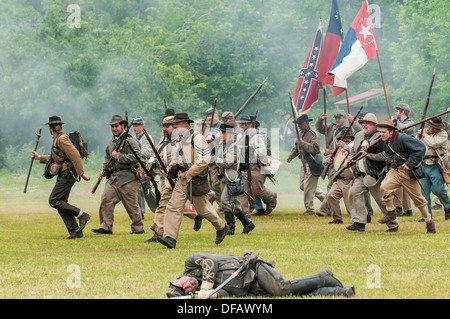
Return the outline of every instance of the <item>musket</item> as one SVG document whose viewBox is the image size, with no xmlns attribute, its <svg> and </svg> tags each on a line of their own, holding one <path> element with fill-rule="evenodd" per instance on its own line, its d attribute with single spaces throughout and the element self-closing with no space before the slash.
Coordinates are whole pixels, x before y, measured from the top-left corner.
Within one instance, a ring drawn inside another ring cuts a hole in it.
<svg viewBox="0 0 450 319">
<path fill-rule="evenodd" d="M 249 190 L 249 199 L 250 207 L 254 207 L 256 203 L 255 198 L 252 187 L 252 182 L 251 171 L 249 153 L 249 136 L 247 133 L 245 136 L 245 144 L 246 148 L 245 157 L 245 162 L 249 164 L 249 166 L 247 172 L 247 178 Z"/>
<path fill-rule="evenodd" d="M 235 271 L 224 281 L 212 291 L 208 294 L 207 299 L 215 294 L 232 280 L 238 277 L 242 274 L 245 269 L 246 271 L 248 264 L 249 266 L 249 259 L 247 256 L 244 263 Z M 167 298 L 170 299 L 194 299 L 196 295 L 192 294 L 187 295 L 175 297 Z"/>
<path fill-rule="evenodd" d="M 32 157 L 28 173 L 24 190 L 24 193 L 26 193 L 29 180 L 34 160 Z M 34 133 L 37 135 L 37 139 L 36 144 L 34 150 L 36 152 L 40 139 L 42 130 L 42 126 L 41 128 L 40 126 L 39 133 Z"/>
<path fill-rule="evenodd" d="M 264 80 L 253 93 L 247 100 L 239 109 L 235 114 L 234 117 L 237 118 L 237 117 L 247 106 L 253 99 L 260 90 L 264 83 L 266 82 L 267 78 L 267 76 Z"/>
<path fill-rule="evenodd" d="M 299 144 L 300 139 L 300 135 L 297 123 L 297 118 L 294 104 L 290 93 L 289 92 L 289 97 L 293 116 L 294 124 L 296 131 L 297 141 L 296 146 L 297 144 L 297 150 L 299 154 L 303 154 L 303 150 Z"/>
<path fill-rule="evenodd" d="M 146 175 L 150 177 L 150 180 L 153 186 L 154 186 L 156 199 L 158 205 L 161 197 L 161 194 L 159 190 L 158 189 L 157 184 L 151 171 L 148 170 L 146 165 L 141 159 L 132 147 L 128 140 L 126 140 L 126 142 L 130 149 L 132 153 L 138 161 L 140 165 L 143 169 L 145 171 Z M 141 181 L 139 180 L 141 184 L 141 186 L 143 186 Z"/>
<path fill-rule="evenodd" d="M 146 137 L 157 159 L 160 164 L 161 167 L 164 172 L 167 172 L 167 168 L 161 158 L 155 146 L 147 132 L 145 128 L 143 130 Z M 174 181 L 169 177 L 167 178 L 170 184 L 172 189 L 174 189 L 175 185 Z"/>
<path fill-rule="evenodd" d="M 341 140 L 344 140 L 345 138 L 351 130 L 354 123 L 357 118 L 363 107 L 362 106 L 354 117 L 352 121 L 342 137 Z M 323 180 L 326 176 L 332 164 L 328 163 L 327 164 L 323 171 L 321 176 Z M 332 158 L 330 159 L 334 159 L 339 149 L 339 148 L 336 144 L 336 146 L 333 151 L 333 152 L 330 157 Z"/>
<path fill-rule="evenodd" d="M 168 115 L 168 110 L 166 100 L 164 99 L 165 114 L 166 118 Z"/>
<path fill-rule="evenodd" d="M 419 121 L 415 123 L 409 125 L 400 129 L 397 130 L 399 131 L 403 131 L 420 124 L 422 124 L 432 119 L 433 118 L 441 116 L 446 114 L 450 112 L 450 110 L 449 110 L 442 112 L 425 119 Z M 353 163 L 363 158 L 366 155 L 363 155 L 364 151 L 360 150 L 359 152 L 354 155 L 351 159 L 346 162 L 348 162 L 347 167 L 349 166 Z M 335 180 L 343 171 L 346 167 L 344 167 L 343 162 L 341 166 L 331 178 L 331 181 Z M 376 144 L 381 140 L 381 136 L 379 136 L 379 137 L 370 142 L 368 148 L 367 146 L 367 150 L 374 146 Z"/>
<path fill-rule="evenodd" d="M 217 99 L 217 95 L 215 98 L 213 109 L 212 115 L 210 123 L 210 130 L 212 133 L 212 129 L 214 117 L 216 109 Z"/>
<path fill-rule="evenodd" d="M 423 113 L 422 118 L 422 120 L 426 118 L 426 115 L 429 104 L 431 92 L 435 76 L 435 68 L 434 70 L 431 82 L 428 93 L 426 102 Z M 425 122 L 423 122 L 420 127 L 419 130 L 420 133 L 419 133 L 417 137 L 420 141 L 422 139 Z"/>
<path fill-rule="evenodd" d="M 103 169 L 100 176 L 99 176 L 97 181 L 92 190 L 91 193 L 94 194 L 104 176 L 105 176 L 110 166 L 114 163 L 115 159 L 116 158 L 111 157 Z M 126 130 L 122 135 L 120 139 L 117 143 L 115 148 L 114 151 L 119 152 L 123 149 L 126 140 L 130 129 L 133 125 L 134 121 L 134 118 Z"/>
</svg>

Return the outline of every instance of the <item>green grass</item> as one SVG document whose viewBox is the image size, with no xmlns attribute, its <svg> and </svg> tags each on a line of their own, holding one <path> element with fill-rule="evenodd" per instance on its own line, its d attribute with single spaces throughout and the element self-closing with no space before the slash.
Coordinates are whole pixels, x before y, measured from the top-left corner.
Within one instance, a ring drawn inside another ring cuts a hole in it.
<svg viewBox="0 0 450 319">
<path fill-rule="evenodd" d="M 176 249 L 170 250 L 159 244 L 144 243 L 153 234 L 149 229 L 153 215 L 149 210 L 144 221 L 146 235 L 130 235 L 130 221 L 122 205 L 117 205 L 113 236 L 94 235 L 89 229 L 99 227 L 98 210 L 104 180 L 94 196 L 90 193 L 95 181 L 77 183 L 73 189 L 70 202 L 89 212 L 93 217 L 87 225 L 84 238 L 76 240 L 65 240 L 68 234 L 57 212 L 48 206 L 48 197 L 55 181 L 44 181 L 39 174 L 32 175 L 27 194 L 23 194 L 25 176 L 0 174 L 0 261 L 0 298 L 34 298 L 38 299 L 55 298 L 89 299 L 94 298 L 163 298 L 169 283 L 183 272 L 185 258 L 195 252 L 202 251 L 218 254 L 233 254 L 240 255 L 253 250 L 263 259 L 276 261 L 276 267 L 287 280 L 317 273 L 328 267 L 344 285 L 355 285 L 357 298 L 422 298 L 449 298 L 449 246 L 450 221 L 445 221 L 443 211 L 433 211 L 438 234 L 426 234 L 425 225 L 417 222 L 420 213 L 414 208 L 414 217 L 400 217 L 400 231 L 396 233 L 384 233 L 386 227 L 375 222 L 381 216 L 377 208 L 372 223 L 367 226 L 365 233 L 353 233 L 344 228 L 352 222 L 344 210 L 344 225 L 328 225 L 329 218 L 302 215 L 302 194 L 298 189 L 298 166 L 285 165 L 277 176 L 280 185 L 274 186 L 268 181 L 267 186 L 279 193 L 277 209 L 269 216 L 252 218 L 256 226 L 255 230 L 248 235 L 227 236 L 221 245 L 214 245 L 215 231 L 206 220 L 200 232 L 193 232 L 193 220 L 184 217 Z M 70 285 L 72 273 L 67 270 L 70 265 L 78 265 L 81 285 L 78 289 Z M 371 266 L 379 269 L 380 288 L 371 288 Z M 241 225 L 237 221 L 237 234 L 241 232 Z M 320 182 L 324 190 L 325 181 Z"/>
</svg>

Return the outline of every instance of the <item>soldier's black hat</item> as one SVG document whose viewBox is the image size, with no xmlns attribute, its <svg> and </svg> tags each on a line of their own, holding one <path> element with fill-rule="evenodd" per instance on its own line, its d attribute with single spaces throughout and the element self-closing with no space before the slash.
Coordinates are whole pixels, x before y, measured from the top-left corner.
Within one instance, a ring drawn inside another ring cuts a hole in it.
<svg viewBox="0 0 450 319">
<path fill-rule="evenodd" d="M 307 115 L 308 114 L 304 114 L 302 115 L 298 118 L 297 119 L 297 124 L 300 124 L 307 121 L 310 122 L 313 120 L 311 119 L 309 119 Z"/>
<path fill-rule="evenodd" d="M 183 122 L 194 123 L 194 121 L 190 119 L 188 114 L 186 113 L 176 113 L 172 121 L 174 123 Z"/>
<path fill-rule="evenodd" d="M 58 116 L 54 115 L 54 116 L 49 117 L 49 121 L 46 123 L 44 124 L 46 125 L 61 124 L 65 124 L 65 122 L 62 122 L 61 118 Z"/>
</svg>

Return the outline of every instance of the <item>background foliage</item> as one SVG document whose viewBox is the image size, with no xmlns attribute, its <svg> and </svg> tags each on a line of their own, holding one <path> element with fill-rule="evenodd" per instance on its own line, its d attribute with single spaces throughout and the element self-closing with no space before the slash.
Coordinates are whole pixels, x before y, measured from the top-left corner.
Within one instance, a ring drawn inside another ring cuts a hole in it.
<svg viewBox="0 0 450 319">
<path fill-rule="evenodd" d="M 60 115 L 66 123 L 65 131 L 81 130 L 91 149 L 101 155 L 111 132 L 106 125 L 112 114 L 129 114 L 130 118 L 143 115 L 150 133 L 159 136 L 164 101 L 178 112 L 186 111 L 194 118 L 203 118 L 205 109 L 213 104 L 214 96 L 218 96 L 218 112 L 237 110 L 265 77 L 269 80 L 247 110 L 250 115 L 259 110 L 258 117 L 265 127 L 277 127 L 284 111 L 288 110 L 288 93 L 294 91 L 300 67 L 305 58 L 321 15 L 325 34 L 332 1 L 320 0 L 93 0 L 73 0 L 81 9 L 81 28 L 69 28 L 66 21 L 72 13 L 66 10 L 70 2 L 59 0 L 8 0 L 0 2 L 0 137 L 0 168 L 14 171 L 22 166 L 27 167 L 29 159 L 18 162 L 13 153 L 28 153 L 35 140 L 34 132 L 54 114 Z M 436 113 L 446 108 L 450 99 L 449 68 L 450 52 L 447 38 L 450 21 L 450 2 L 443 0 L 377 0 L 381 10 L 381 29 L 375 30 L 390 103 L 407 102 L 418 116 L 422 114 L 433 69 L 437 70 L 429 112 Z M 372 59 L 366 66 L 349 79 L 349 94 L 356 94 L 382 85 L 376 59 Z M 345 34 L 363 0 L 339 0 Z M 49 146 L 50 136 L 45 129 L 40 145 Z M 332 110 L 334 101 L 344 99 L 340 95 L 333 100 L 329 95 L 327 108 Z M 311 112 L 313 118 L 322 111 L 319 103 Z M 380 107 L 385 107 L 384 99 L 380 99 Z"/>
</svg>

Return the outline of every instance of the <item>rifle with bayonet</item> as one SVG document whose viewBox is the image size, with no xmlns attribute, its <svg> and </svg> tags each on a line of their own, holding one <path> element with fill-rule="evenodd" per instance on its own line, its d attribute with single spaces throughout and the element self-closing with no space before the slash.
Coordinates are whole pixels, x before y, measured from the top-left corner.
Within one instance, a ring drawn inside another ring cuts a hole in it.
<svg viewBox="0 0 450 319">
<path fill-rule="evenodd" d="M 150 145 L 152 149 L 155 154 L 155 156 L 160 164 L 161 168 L 164 172 L 167 172 L 167 168 L 161 158 L 155 146 L 147 132 L 145 128 L 143 130 L 144 134 Z M 172 178 L 168 177 L 167 178 L 168 180 L 172 189 L 174 189 L 175 185 L 175 183 Z"/>
<path fill-rule="evenodd" d="M 234 117 L 237 118 L 237 117 L 247 106 L 253 99 L 260 90 L 263 85 L 267 80 L 267 76 L 264 80 L 253 93 L 247 100 L 239 109 L 235 114 Z"/>
<path fill-rule="evenodd" d="M 423 113 L 422 118 L 422 120 L 426 118 L 426 115 L 429 104 L 431 92 L 435 76 L 435 68 L 434 70 L 431 82 L 429 89 L 427 98 Z M 423 122 L 420 127 L 419 129 L 419 133 L 417 137 L 420 141 L 422 139 L 425 122 Z"/>
<path fill-rule="evenodd" d="M 24 190 L 24 193 L 26 193 L 29 180 L 34 160 L 34 158 L 32 158 L 31 161 L 28 173 Z M 42 126 L 41 128 L 40 126 L 39 133 L 34 133 L 37 135 L 37 139 L 36 144 L 34 150 L 36 153 L 37 149 L 40 139 L 42 130 Z"/>
<path fill-rule="evenodd" d="M 343 171 L 344 170 L 353 163 L 358 161 L 359 160 L 360 160 L 367 155 L 367 150 L 374 146 L 376 144 L 381 140 L 381 136 L 379 136 L 379 137 L 370 142 L 365 153 L 362 149 L 346 162 L 348 163 L 345 167 L 344 165 L 344 161 L 341 166 L 331 178 L 331 181 L 334 181 Z M 423 119 L 415 123 L 409 125 L 400 129 L 397 130 L 400 132 L 406 130 L 417 125 L 422 124 L 436 117 L 438 117 L 446 114 L 450 112 L 450 110 L 445 111 L 425 119 Z"/>
<path fill-rule="evenodd" d="M 148 170 L 147 166 L 146 165 L 141 159 L 136 152 L 132 147 L 128 140 L 126 140 L 127 143 L 132 153 L 135 157 L 144 171 L 147 176 L 149 176 L 151 182 L 154 187 L 155 191 L 156 202 L 158 205 L 161 197 L 161 193 L 158 189 L 157 184 L 152 172 L 152 169 Z M 139 177 L 138 179 L 140 183 L 144 190 L 145 188 L 140 179 Z"/>
<path fill-rule="evenodd" d="M 351 130 L 354 123 L 357 118 L 363 107 L 362 106 L 354 117 L 351 123 L 343 135 L 341 140 L 344 140 L 345 138 Z M 327 163 L 327 164 L 323 171 L 321 176 L 323 180 L 326 176 L 331 166 L 331 163 Z M 336 145 L 330 157 L 332 158 L 330 159 L 334 159 L 339 149 L 340 148 Z M 327 129 L 325 126 L 325 130 Z"/>
<path fill-rule="evenodd" d="M 115 159 L 111 155 L 111 157 L 104 167 L 96 183 L 93 188 L 91 193 L 94 194 L 104 176 L 106 176 L 108 170 L 113 163 L 114 163 Z M 120 138 L 115 147 L 114 151 L 119 152 L 122 150 L 125 144 L 126 139 L 127 139 L 130 128 L 133 126 L 134 120 L 132 120 L 132 121 Z"/>
</svg>

